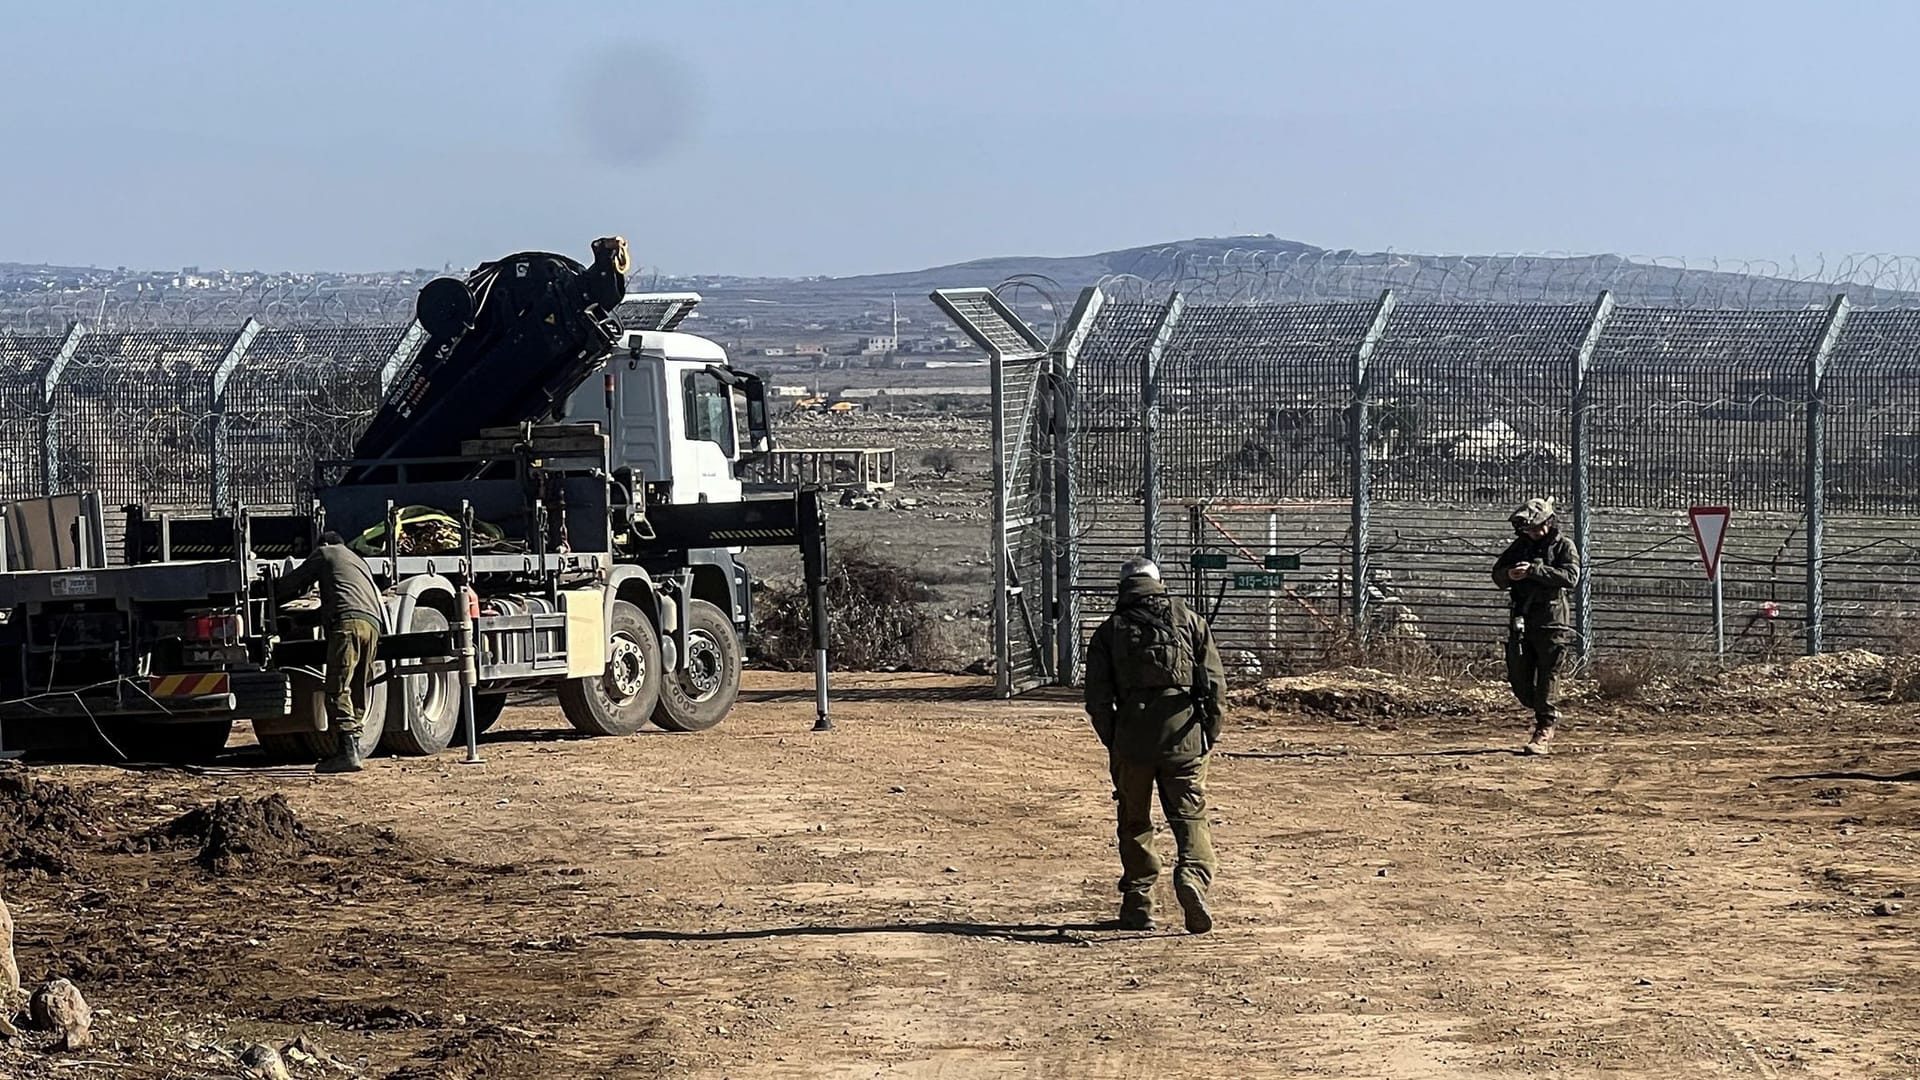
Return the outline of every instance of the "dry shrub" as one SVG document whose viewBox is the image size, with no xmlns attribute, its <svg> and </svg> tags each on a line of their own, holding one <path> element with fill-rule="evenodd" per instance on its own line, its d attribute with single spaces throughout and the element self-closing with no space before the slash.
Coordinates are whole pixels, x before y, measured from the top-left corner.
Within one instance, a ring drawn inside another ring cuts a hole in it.
<svg viewBox="0 0 1920 1080">
<path fill-rule="evenodd" d="M 1707 668 L 1697 659 L 1680 653 L 1651 650 L 1623 650 L 1600 653 L 1591 663 L 1591 677 L 1598 697 L 1603 700 L 1628 701 L 1641 699 L 1651 691 L 1666 689 L 1704 672 Z"/>
<path fill-rule="evenodd" d="M 1421 638 L 1389 633 L 1380 634 L 1363 642 L 1348 624 L 1335 624 L 1318 638 L 1319 654 L 1311 659 L 1307 667 L 1312 670 L 1348 668 L 1365 668 L 1405 676 L 1459 679 L 1469 676 L 1474 658 L 1468 654 L 1441 652 Z"/>
<path fill-rule="evenodd" d="M 951 634 L 919 605 L 935 596 L 911 569 L 886 561 L 863 542 L 837 546 L 829 552 L 827 574 L 830 664 L 838 670 L 949 670 L 955 659 L 949 652 Z M 780 670 L 811 670 L 814 660 L 808 596 L 803 580 L 768 587 L 756 602 L 756 659 L 764 666 Z"/>
</svg>

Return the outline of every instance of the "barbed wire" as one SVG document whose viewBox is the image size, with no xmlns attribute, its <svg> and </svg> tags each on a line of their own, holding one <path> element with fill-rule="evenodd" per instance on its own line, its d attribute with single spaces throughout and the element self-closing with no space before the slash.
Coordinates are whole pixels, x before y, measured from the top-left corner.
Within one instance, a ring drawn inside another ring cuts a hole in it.
<svg viewBox="0 0 1920 1080">
<path fill-rule="evenodd" d="M 1855 308 L 1920 308 L 1920 256 L 1865 254 L 1803 260 L 1650 258 L 1559 253 L 1453 256 L 1228 246 L 1209 251 L 1184 244 L 1143 251 L 1096 282 L 1110 299 L 1122 302 L 1160 302 L 1177 289 L 1191 302 L 1217 304 L 1285 303 L 1368 300 L 1391 288 L 1402 301 L 1473 303 L 1588 304 L 1603 290 L 1612 292 L 1617 303 L 1636 306 L 1733 310 L 1793 310 L 1824 305 L 1843 292 Z"/>
</svg>

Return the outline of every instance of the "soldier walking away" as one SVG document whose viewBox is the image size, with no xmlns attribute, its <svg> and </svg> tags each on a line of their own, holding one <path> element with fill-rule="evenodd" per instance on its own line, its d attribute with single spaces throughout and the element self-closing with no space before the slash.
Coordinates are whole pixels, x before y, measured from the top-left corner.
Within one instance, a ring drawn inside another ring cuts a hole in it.
<svg viewBox="0 0 1920 1080">
<path fill-rule="evenodd" d="M 1509 634 L 1506 647 L 1506 663 L 1510 685 L 1519 702 L 1533 711 L 1535 719 L 1532 735 L 1523 752 L 1534 755 L 1546 754 L 1560 719 L 1556 693 L 1556 677 L 1573 633 L 1566 590 L 1575 587 L 1580 575 L 1580 554 L 1571 540 L 1558 531 L 1554 502 L 1535 497 L 1509 516 L 1517 538 L 1497 559 L 1492 574 L 1495 584 L 1509 593 Z"/>
<path fill-rule="evenodd" d="M 1155 563 L 1138 557 L 1123 564 L 1115 610 L 1094 633 L 1086 658 L 1085 705 L 1097 735 L 1108 749 L 1117 816 L 1118 849 L 1122 868 L 1120 924 L 1125 929 L 1152 930 L 1152 890 L 1162 866 L 1155 851 L 1152 803 L 1156 787 L 1164 816 L 1178 848 L 1173 884 L 1188 933 L 1206 933 L 1214 925 L 1206 900 L 1216 868 L 1206 813 L 1206 779 L 1209 756 L 1218 739 L 1225 700 L 1225 672 L 1206 620 L 1167 593 Z"/>
<path fill-rule="evenodd" d="M 326 641 L 325 702 L 329 728 L 339 739 L 337 752 L 316 764 L 316 773 L 358 772 L 364 768 L 358 747 L 383 621 L 380 591 L 366 563 L 346 545 L 339 533 L 329 531 L 321 535 L 319 544 L 301 564 L 275 582 L 275 592 L 280 602 L 297 597 L 318 584 Z"/>
</svg>

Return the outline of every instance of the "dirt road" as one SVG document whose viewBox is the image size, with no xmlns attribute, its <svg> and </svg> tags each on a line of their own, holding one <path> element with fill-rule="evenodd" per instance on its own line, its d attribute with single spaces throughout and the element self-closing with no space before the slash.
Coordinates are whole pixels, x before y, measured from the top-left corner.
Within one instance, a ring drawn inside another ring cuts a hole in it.
<svg viewBox="0 0 1920 1080">
<path fill-rule="evenodd" d="M 1916 943 L 1920 746 L 1914 705 L 1670 718 L 1620 709 L 1575 725 L 1559 755 L 1538 761 L 1510 754 L 1523 732 L 1508 712 L 1356 723 L 1298 714 L 1234 724 L 1214 772 L 1219 930 L 1205 937 L 1109 930 L 1115 871 L 1102 757 L 1072 700 L 985 701 L 980 681 L 926 676 L 843 678 L 837 732 L 815 736 L 803 680 L 757 675 L 735 716 L 707 734 L 576 741 L 547 709 L 511 711 L 474 768 L 457 759 L 381 760 L 355 778 L 256 768 L 245 751 L 205 774 L 63 766 L 34 769 L 41 803 L 61 784 L 90 803 L 78 819 L 46 811 L 51 846 L 0 878 L 17 920 L 25 976 L 70 975 L 99 1010 L 95 1048 L 66 1056 L 0 1043 L 0 1074 L 23 1076 L 232 1076 L 235 1043 L 310 1037 L 359 1075 L 378 1077 L 1459 1077 L 1463 1076 L 1904 1077 L 1920 1076 L 1920 947 Z M 197 864 L 194 841 L 127 840 L 216 799 L 283 793 L 301 825 L 273 843 L 236 844 L 225 873 Z M 1162 924 L 1178 921 L 1163 880 Z M 294 1075 L 349 1075 L 298 1064 Z"/>
</svg>

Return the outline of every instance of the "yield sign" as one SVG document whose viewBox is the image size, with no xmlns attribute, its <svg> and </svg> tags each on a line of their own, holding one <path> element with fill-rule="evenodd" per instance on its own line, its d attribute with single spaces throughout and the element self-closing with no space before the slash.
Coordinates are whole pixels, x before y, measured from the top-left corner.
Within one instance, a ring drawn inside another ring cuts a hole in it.
<svg viewBox="0 0 1920 1080">
<path fill-rule="evenodd" d="M 1692 507 L 1689 512 L 1692 528 L 1709 581 L 1716 579 L 1724 541 L 1730 515 L 1730 508 L 1723 506 L 1711 507 Z"/>
</svg>

